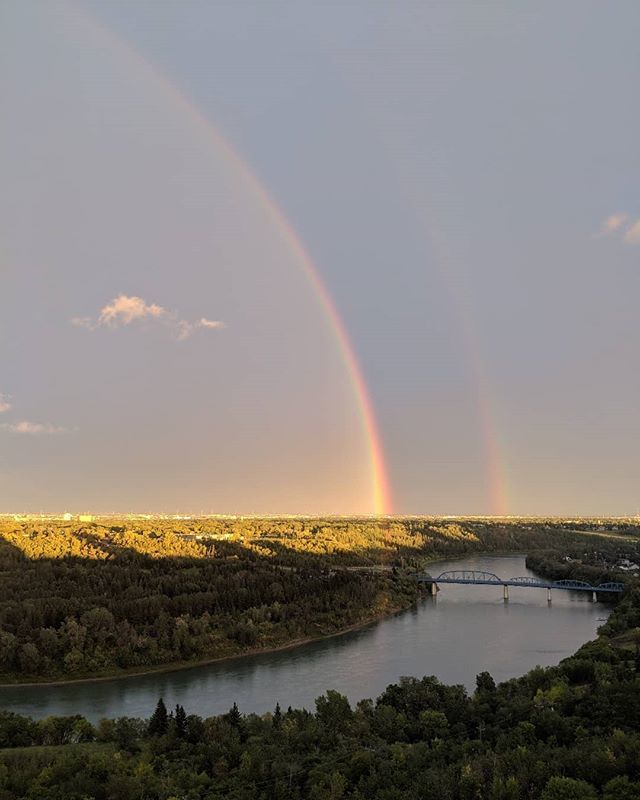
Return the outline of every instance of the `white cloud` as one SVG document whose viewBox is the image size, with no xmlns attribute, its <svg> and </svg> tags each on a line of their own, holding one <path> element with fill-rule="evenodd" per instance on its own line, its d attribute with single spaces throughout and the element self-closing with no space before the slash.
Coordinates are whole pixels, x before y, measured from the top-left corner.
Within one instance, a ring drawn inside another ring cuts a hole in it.
<svg viewBox="0 0 640 800">
<path fill-rule="evenodd" d="M 190 337 L 197 328 L 218 329 L 225 327 L 223 322 L 210 320 L 203 317 L 198 322 L 192 322 L 178 318 L 176 314 L 155 303 L 148 303 L 142 298 L 135 296 L 119 295 L 101 309 L 97 320 L 87 317 L 73 317 L 71 323 L 77 327 L 83 327 L 93 331 L 99 327 L 111 327 L 126 326 L 136 321 L 147 319 L 156 320 L 161 322 L 173 330 L 179 340 L 184 340 Z"/>
<path fill-rule="evenodd" d="M 640 244 L 640 218 L 627 228 L 624 235 L 624 241 L 629 244 Z"/>
<path fill-rule="evenodd" d="M 0 393 L 0 414 L 8 411 L 12 408 L 12 404 L 9 401 L 9 396 L 4 394 Z"/>
<path fill-rule="evenodd" d="M 621 228 L 626 223 L 629 218 L 629 214 L 622 212 L 618 212 L 607 217 L 603 222 L 598 235 L 601 236 L 605 236 L 613 233 Z"/>
<path fill-rule="evenodd" d="M 49 423 L 37 423 L 24 420 L 16 423 L 3 423 L 0 428 L 14 433 L 32 435 L 55 434 L 67 432 L 65 428 L 53 425 Z"/>
<path fill-rule="evenodd" d="M 198 321 L 197 326 L 199 327 L 211 329 L 221 329 L 226 327 L 224 322 L 216 320 L 210 320 L 203 317 Z"/>
</svg>

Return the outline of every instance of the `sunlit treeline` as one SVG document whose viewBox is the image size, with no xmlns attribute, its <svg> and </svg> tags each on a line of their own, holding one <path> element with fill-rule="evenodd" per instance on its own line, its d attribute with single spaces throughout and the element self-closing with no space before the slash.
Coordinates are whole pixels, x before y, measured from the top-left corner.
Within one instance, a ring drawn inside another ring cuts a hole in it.
<svg viewBox="0 0 640 800">
<path fill-rule="evenodd" d="M 536 526 L 504 521 L 473 520 L 459 521 L 419 518 L 391 519 L 256 519 L 129 520 L 112 519 L 87 522 L 0 520 L 0 674 L 8 679 L 67 678 L 111 674 L 222 657 L 329 634 L 414 603 L 422 590 L 411 575 L 433 558 L 463 556 L 468 553 L 576 549 L 586 551 L 607 537 L 546 524 Z M 628 542 L 630 535 L 615 533 L 615 542 Z"/>
</svg>

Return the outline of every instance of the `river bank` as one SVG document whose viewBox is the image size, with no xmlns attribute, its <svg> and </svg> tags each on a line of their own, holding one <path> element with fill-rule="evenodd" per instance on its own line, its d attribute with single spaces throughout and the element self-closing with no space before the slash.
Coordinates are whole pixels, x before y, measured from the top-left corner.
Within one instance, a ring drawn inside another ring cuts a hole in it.
<svg viewBox="0 0 640 800">
<path fill-rule="evenodd" d="M 317 636 L 301 637 L 282 644 L 251 649 L 238 653 L 192 661 L 176 662 L 158 665 L 144 670 L 124 670 L 120 672 L 89 677 L 72 678 L 66 679 L 5 682 L 0 683 L 0 689 L 23 687 L 57 687 L 78 684 L 89 684 L 137 678 L 189 670 L 216 664 L 222 664 L 256 656 L 272 654 L 339 637 L 363 629 L 408 610 L 415 605 L 415 601 L 405 605 L 392 606 L 389 610 L 381 612 L 334 632 Z"/>
<path fill-rule="evenodd" d="M 488 671 L 499 681 L 518 676 L 537 665 L 552 666 L 595 637 L 610 608 L 604 604 L 587 602 L 587 598 L 567 592 L 560 594 L 549 608 L 544 590 L 516 589 L 505 604 L 501 592 L 490 586 L 445 586 L 436 598 L 428 596 L 403 610 L 372 616 L 336 635 L 315 638 L 306 642 L 290 642 L 287 646 L 171 671 L 154 671 L 141 675 L 98 680 L 36 684 L 11 684 L 0 689 L 0 707 L 38 719 L 48 716 L 80 714 L 95 722 L 104 717 L 148 716 L 161 696 L 169 708 L 179 704 L 200 714 L 224 714 L 236 701 L 241 709 L 261 714 L 273 709 L 277 701 L 283 706 L 312 708 L 317 697 L 332 687 L 354 701 L 374 696 L 403 675 L 434 675 L 444 682 L 462 684 L 472 691 L 477 673 Z M 482 569 L 502 575 L 527 574 L 523 556 L 498 556 L 492 555 L 450 560 L 437 559 L 437 569 Z"/>
<path fill-rule="evenodd" d="M 13 790 L 11 798 L 36 797 L 178 797 L 188 788 L 192 797 L 354 797 L 440 797 L 529 798 L 568 796 L 596 800 L 640 795 L 636 755 L 639 745 L 638 658 L 613 644 L 609 627 L 629 634 L 640 622 L 638 597 L 632 589 L 595 640 L 581 646 L 604 607 L 567 592 L 551 608 L 537 589 L 520 587 L 506 603 L 494 586 L 444 586 L 439 600 L 429 597 L 412 609 L 364 630 L 271 655 L 237 660 L 248 668 L 241 680 L 253 696 L 224 678 L 230 664 L 202 668 L 198 677 L 182 672 L 145 686 L 143 680 L 130 691 L 116 684 L 102 701 L 95 696 L 99 686 L 63 688 L 69 693 L 66 705 L 53 689 L 29 689 L 28 703 L 6 704 L 0 718 L 0 762 L 4 791 Z M 479 557 L 440 563 L 443 569 L 483 569 L 499 575 L 523 573 L 522 557 Z M 174 684 L 178 676 L 195 678 L 182 688 Z M 375 700 L 355 704 L 366 693 Z"/>
<path fill-rule="evenodd" d="M 79 684 L 88 684 L 176 672 L 258 656 L 284 651 L 305 645 L 341 636 L 367 627 L 411 608 L 417 601 L 413 600 L 405 604 L 393 604 L 387 609 L 368 616 L 361 620 L 330 633 L 301 637 L 278 644 L 252 648 L 234 653 L 194 660 L 178 661 L 155 665 L 144 669 L 134 668 L 105 673 L 98 675 L 64 678 L 57 678 L 50 680 L 20 680 L 0 682 L 0 689 L 22 686 L 43 687 L 52 687 Z M 521 556 L 526 559 L 526 553 L 520 551 L 514 552 L 505 550 L 501 552 L 484 551 L 471 554 L 478 557 L 494 557 Z M 424 560 L 423 569 L 437 563 L 446 563 L 446 556 L 439 554 Z M 344 567 L 349 571 L 363 571 L 381 569 L 375 565 L 370 567 Z"/>
</svg>

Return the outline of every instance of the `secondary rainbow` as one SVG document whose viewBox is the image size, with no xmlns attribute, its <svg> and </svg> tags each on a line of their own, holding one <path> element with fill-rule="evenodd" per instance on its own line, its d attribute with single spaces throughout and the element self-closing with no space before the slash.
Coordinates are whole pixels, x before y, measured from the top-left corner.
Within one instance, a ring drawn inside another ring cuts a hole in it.
<svg viewBox="0 0 640 800">
<path fill-rule="evenodd" d="M 456 326 L 467 360 L 471 382 L 475 396 L 475 404 L 484 455 L 484 465 L 487 487 L 488 513 L 493 516 L 506 516 L 508 512 L 508 483 L 504 457 L 496 424 L 493 399 L 490 392 L 483 360 L 476 330 L 471 312 L 471 307 L 465 296 L 463 285 L 454 279 L 454 272 L 451 267 L 452 260 L 443 238 L 438 229 L 431 223 L 427 227 L 432 245 L 437 256 L 436 260 L 440 275 L 451 299 L 452 310 L 457 322 Z M 436 215 L 432 213 L 427 216 L 432 220 Z"/>
<path fill-rule="evenodd" d="M 351 381 L 369 451 L 372 512 L 377 515 L 391 514 L 392 510 L 391 494 L 381 439 L 373 407 L 363 374 L 347 331 L 338 310 L 313 261 L 284 212 L 249 165 L 237 152 L 207 117 L 160 71 L 129 44 L 84 9 L 67 4 L 67 8 L 72 11 L 74 20 L 82 23 L 94 34 L 160 87 L 175 106 L 189 118 L 192 124 L 201 128 L 236 169 L 238 175 L 255 195 L 310 281 L 316 296 L 328 320 L 343 361 Z"/>
</svg>

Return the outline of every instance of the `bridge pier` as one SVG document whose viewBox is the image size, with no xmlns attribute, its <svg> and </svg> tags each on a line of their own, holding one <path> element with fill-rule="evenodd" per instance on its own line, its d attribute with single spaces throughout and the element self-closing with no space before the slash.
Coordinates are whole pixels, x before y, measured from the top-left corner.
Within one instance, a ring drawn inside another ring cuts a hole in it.
<svg viewBox="0 0 640 800">
<path fill-rule="evenodd" d="M 552 597 L 551 588 L 547 588 L 547 598 L 548 604 L 551 604 L 552 600 Z"/>
<path fill-rule="evenodd" d="M 596 591 L 593 591 L 592 594 L 592 602 L 597 602 L 597 595 Z"/>
<path fill-rule="evenodd" d="M 509 600 L 509 595 L 508 586 L 505 584 L 503 584 L 503 599 L 505 602 Z"/>
<path fill-rule="evenodd" d="M 435 597 L 437 596 L 438 588 L 438 587 L 435 581 L 434 580 L 431 584 L 430 589 L 431 595 Z"/>
</svg>

